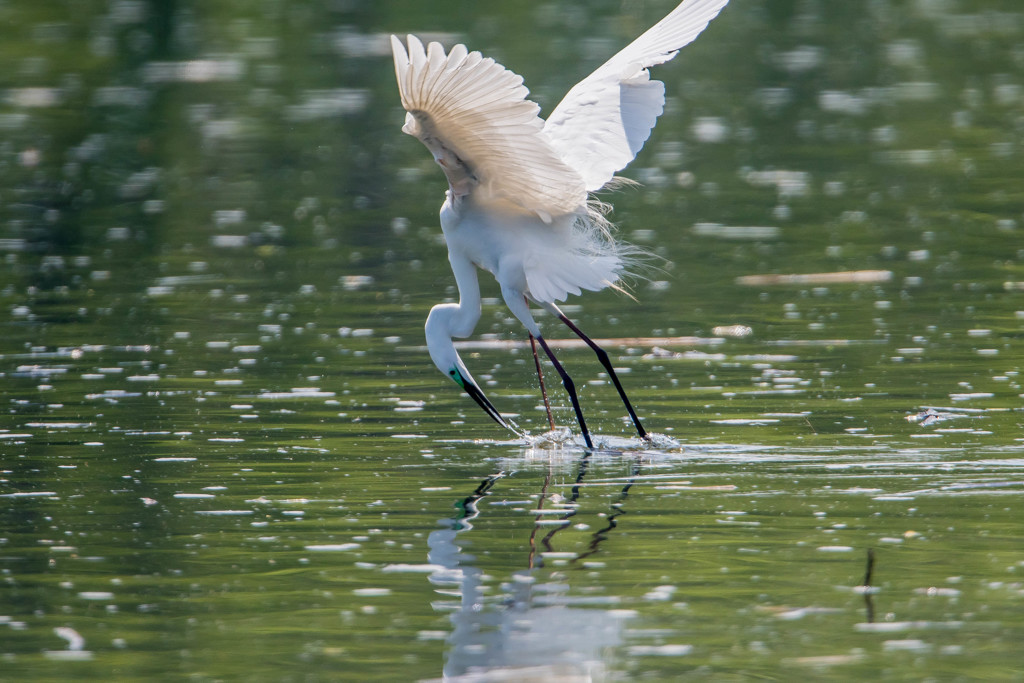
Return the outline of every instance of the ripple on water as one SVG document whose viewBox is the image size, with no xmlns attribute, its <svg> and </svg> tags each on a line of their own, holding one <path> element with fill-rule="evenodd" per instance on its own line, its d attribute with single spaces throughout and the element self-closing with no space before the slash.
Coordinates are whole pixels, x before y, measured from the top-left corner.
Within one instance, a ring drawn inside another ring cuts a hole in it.
<svg viewBox="0 0 1024 683">
<path fill-rule="evenodd" d="M 893 633 L 912 630 L 939 629 L 944 630 L 957 630 L 964 626 L 965 622 L 956 620 L 948 621 L 938 621 L 918 620 L 916 621 L 902 621 L 859 623 L 854 625 L 855 630 L 860 632 L 877 633 Z"/>
<path fill-rule="evenodd" d="M 929 652 L 934 648 L 931 644 L 919 639 L 900 639 L 898 640 L 887 640 L 882 643 L 883 650 L 890 651 L 903 651 L 921 653 Z"/>
<path fill-rule="evenodd" d="M 266 400 L 300 399 L 319 398 L 332 398 L 336 396 L 336 392 L 330 391 L 322 391 L 318 388 L 314 387 L 296 387 L 287 392 L 272 392 L 268 391 L 257 394 L 252 397 L 257 399 Z"/>
<path fill-rule="evenodd" d="M 195 514 L 206 516 L 247 516 L 255 514 L 252 510 L 232 510 L 201 510 L 195 511 Z"/>
<path fill-rule="evenodd" d="M 87 661 L 92 660 L 94 655 L 91 651 L 83 650 L 72 650 L 43 650 L 43 657 L 48 660 L 55 661 L 73 662 L 80 661 Z"/>
<path fill-rule="evenodd" d="M 112 592 L 100 591 L 84 591 L 78 593 L 78 597 L 85 600 L 95 601 L 110 600 L 114 598 L 114 594 Z"/>
<path fill-rule="evenodd" d="M 433 573 L 447 570 L 447 568 L 441 565 L 435 564 L 407 564 L 399 563 L 397 564 L 389 564 L 382 567 L 381 571 L 387 573 Z"/>
</svg>

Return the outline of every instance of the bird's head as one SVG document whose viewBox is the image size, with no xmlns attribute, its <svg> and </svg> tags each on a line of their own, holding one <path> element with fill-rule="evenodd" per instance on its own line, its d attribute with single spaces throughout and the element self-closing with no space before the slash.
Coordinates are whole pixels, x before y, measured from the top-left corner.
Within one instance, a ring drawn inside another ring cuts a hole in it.
<svg viewBox="0 0 1024 683">
<path fill-rule="evenodd" d="M 425 329 L 428 348 L 432 360 L 437 368 L 457 384 L 493 419 L 502 426 L 518 433 L 516 429 L 504 419 L 483 393 L 462 360 L 454 346 L 450 329 L 450 319 L 456 306 L 440 305 L 434 307 L 428 317 Z"/>
</svg>

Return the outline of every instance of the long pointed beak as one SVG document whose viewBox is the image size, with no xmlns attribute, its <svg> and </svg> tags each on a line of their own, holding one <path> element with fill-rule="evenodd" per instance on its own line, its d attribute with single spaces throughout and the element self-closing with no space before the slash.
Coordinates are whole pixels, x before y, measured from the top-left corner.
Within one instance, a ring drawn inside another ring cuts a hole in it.
<svg viewBox="0 0 1024 683">
<path fill-rule="evenodd" d="M 520 431 L 507 422 L 493 405 L 482 392 L 476 384 L 462 376 L 460 384 L 462 387 L 490 417 L 500 425 L 521 436 Z"/>
</svg>

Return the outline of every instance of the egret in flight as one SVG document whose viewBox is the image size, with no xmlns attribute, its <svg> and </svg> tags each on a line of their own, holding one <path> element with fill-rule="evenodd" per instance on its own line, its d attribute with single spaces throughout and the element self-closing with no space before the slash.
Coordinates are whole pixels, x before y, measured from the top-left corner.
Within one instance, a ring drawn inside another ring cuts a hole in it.
<svg viewBox="0 0 1024 683">
<path fill-rule="evenodd" d="M 411 34 L 406 45 L 392 35 L 392 46 L 401 102 L 407 113 L 402 131 L 421 140 L 444 171 L 449 187 L 439 217 L 459 295 L 459 303 L 434 305 L 424 326 L 430 356 L 438 369 L 457 383 L 496 423 L 520 433 L 489 401 L 455 349 L 453 339 L 471 335 L 482 313 L 477 268 L 488 271 L 497 279 L 505 304 L 549 357 L 569 397 L 587 447 L 594 448 L 573 382 L 542 335 L 529 307 L 534 303 L 559 319 L 594 351 L 614 385 L 640 438 L 649 438 L 606 353 L 560 310 L 557 303 L 584 290 L 620 289 L 634 251 L 613 238 L 603 205 L 587 198 L 605 186 L 638 154 L 664 108 L 664 83 L 650 78 L 648 68 L 671 60 L 681 48 L 695 39 L 729 0 L 684 0 L 667 16 L 573 87 L 545 121 L 539 117 L 540 107 L 529 99 L 522 77 L 458 43 L 447 53 L 436 41 L 425 46 Z"/>
</svg>

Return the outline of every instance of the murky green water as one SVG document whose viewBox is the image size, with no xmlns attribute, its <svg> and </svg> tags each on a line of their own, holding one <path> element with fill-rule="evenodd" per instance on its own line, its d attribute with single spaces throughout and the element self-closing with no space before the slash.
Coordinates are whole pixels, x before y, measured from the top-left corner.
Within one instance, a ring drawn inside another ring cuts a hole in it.
<svg viewBox="0 0 1024 683">
<path fill-rule="evenodd" d="M 386 34 L 416 30 L 465 41 L 521 73 L 544 109 L 618 46 L 668 11 L 674 2 L 336 3 L 126 2 L 0 2 L 0 402 L 0 680 L 419 680 L 475 674 L 465 680 L 795 679 L 1020 680 L 1024 673 L 1022 353 L 1024 258 L 1021 146 L 1024 129 L 1024 13 L 1017 0 L 816 1 L 735 0 L 697 42 L 659 73 L 671 93 L 666 115 L 628 175 L 644 185 L 612 195 L 622 235 L 662 257 L 634 288 L 637 302 L 608 292 L 575 300 L 567 310 L 591 336 L 612 340 L 612 356 L 649 430 L 676 438 L 679 447 L 649 448 L 632 439 L 618 399 L 587 349 L 563 348 L 600 450 L 512 441 L 429 364 L 421 327 L 430 305 L 455 296 L 436 222 L 444 180 L 417 142 L 403 135 Z M 529 352 L 491 282 L 478 344 L 462 352 L 494 402 L 535 435 L 547 428 Z M 569 403 L 553 390 L 559 423 L 573 426 Z M 859 280 L 795 276 L 868 270 Z M 547 319 L 548 337 L 566 336 Z"/>
</svg>

